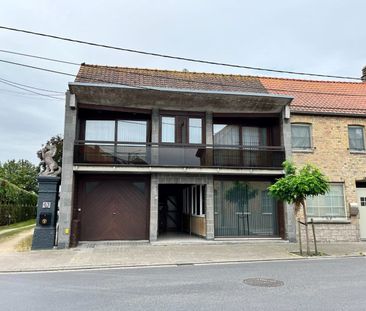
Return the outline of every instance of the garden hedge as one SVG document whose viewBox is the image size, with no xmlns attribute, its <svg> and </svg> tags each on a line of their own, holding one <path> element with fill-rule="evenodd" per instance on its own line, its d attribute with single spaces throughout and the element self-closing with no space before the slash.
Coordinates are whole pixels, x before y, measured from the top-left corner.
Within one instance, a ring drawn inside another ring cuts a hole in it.
<svg viewBox="0 0 366 311">
<path fill-rule="evenodd" d="M 5 180 L 0 178 L 0 226 L 18 222 L 27 220 L 35 218 L 36 214 L 37 201 L 38 197 L 35 193 L 28 192 Z"/>
</svg>

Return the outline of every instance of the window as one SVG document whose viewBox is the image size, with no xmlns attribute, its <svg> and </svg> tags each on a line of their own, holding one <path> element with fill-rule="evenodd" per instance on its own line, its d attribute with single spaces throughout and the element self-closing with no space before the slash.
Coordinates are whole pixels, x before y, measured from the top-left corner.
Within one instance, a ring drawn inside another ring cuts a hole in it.
<svg viewBox="0 0 366 311">
<path fill-rule="evenodd" d="M 267 142 L 267 130 L 266 128 L 252 127 L 242 127 L 242 131 L 243 143 L 244 146 L 265 146 Z"/>
<path fill-rule="evenodd" d="M 365 150 L 364 137 L 364 128 L 361 126 L 350 126 L 348 127 L 349 145 L 349 149 L 352 150 L 361 151 Z"/>
<path fill-rule="evenodd" d="M 119 120 L 118 123 L 118 129 L 117 136 L 118 134 L 117 140 L 123 142 L 146 142 L 147 126 L 147 121 L 124 120 L 123 120 Z"/>
<path fill-rule="evenodd" d="M 147 121 L 131 120 L 85 120 L 85 141 L 102 141 L 115 142 L 115 137 L 116 121 L 117 123 L 117 141 L 122 142 L 147 142 Z"/>
<path fill-rule="evenodd" d="M 292 124 L 291 126 L 292 142 L 292 148 L 295 149 L 311 149 L 311 126 L 308 124 Z"/>
<path fill-rule="evenodd" d="M 197 144 L 201 144 L 202 142 L 202 119 L 200 118 L 189 118 L 189 143 Z"/>
<path fill-rule="evenodd" d="M 366 197 L 360 197 L 360 201 L 361 205 L 360 203 L 361 206 L 366 206 Z"/>
<path fill-rule="evenodd" d="M 267 128 L 250 126 L 244 126 L 228 124 L 213 124 L 214 144 L 217 145 L 228 145 L 239 146 L 241 141 L 243 146 L 266 146 L 268 142 L 267 135 Z"/>
<path fill-rule="evenodd" d="M 162 126 L 161 124 L 162 132 L 161 141 L 165 143 L 174 143 L 175 141 L 175 117 L 163 117 L 161 118 Z"/>
<path fill-rule="evenodd" d="M 330 191 L 324 195 L 307 198 L 308 217 L 346 217 L 345 210 L 345 204 L 343 184 L 339 183 L 331 183 L 330 186 Z"/>
<path fill-rule="evenodd" d="M 204 186 L 200 185 L 195 185 L 190 187 L 192 187 L 192 215 L 195 216 L 204 216 L 205 212 L 204 205 L 204 198 L 203 200 L 204 194 Z"/>
<path fill-rule="evenodd" d="M 236 125 L 220 124 L 214 124 L 213 129 L 214 133 L 214 144 L 219 145 L 239 145 L 240 139 L 239 128 L 240 127 Z"/>
<path fill-rule="evenodd" d="M 91 120 L 87 120 L 85 126 L 85 140 L 90 141 L 114 141 L 115 139 L 115 121 L 111 121 Z"/>
</svg>

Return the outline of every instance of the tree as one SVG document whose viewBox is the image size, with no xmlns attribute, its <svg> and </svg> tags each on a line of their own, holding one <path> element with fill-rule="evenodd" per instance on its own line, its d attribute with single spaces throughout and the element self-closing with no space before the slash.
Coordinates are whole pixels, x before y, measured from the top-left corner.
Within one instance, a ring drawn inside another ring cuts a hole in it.
<svg viewBox="0 0 366 311">
<path fill-rule="evenodd" d="M 0 178 L 4 179 L 13 184 L 24 190 L 31 192 L 38 192 L 38 186 L 37 181 L 38 171 L 37 167 L 27 160 L 22 159 L 17 161 L 15 160 L 9 160 L 3 164 L 0 163 Z"/>
<path fill-rule="evenodd" d="M 275 184 L 271 185 L 268 189 L 270 194 L 274 197 L 280 200 L 285 201 L 291 204 L 294 204 L 296 209 L 299 210 L 302 205 L 306 232 L 307 254 L 308 256 L 310 253 L 309 243 L 308 224 L 307 218 L 306 197 L 313 196 L 322 195 L 329 191 L 329 185 L 328 180 L 325 175 L 323 175 L 319 169 L 313 165 L 309 164 L 305 165 L 298 171 L 292 162 L 286 161 L 283 164 L 285 176 L 277 180 Z"/>
</svg>

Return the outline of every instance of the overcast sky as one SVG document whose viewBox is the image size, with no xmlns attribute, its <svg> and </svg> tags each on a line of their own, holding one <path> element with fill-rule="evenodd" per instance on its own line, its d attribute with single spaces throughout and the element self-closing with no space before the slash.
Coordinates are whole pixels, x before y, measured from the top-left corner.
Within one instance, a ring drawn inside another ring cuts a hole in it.
<svg viewBox="0 0 366 311">
<path fill-rule="evenodd" d="M 366 1 L 362 0 L 268 0 L 244 1 L 216 0 L 126 1 L 81 1 L 1 0 L 0 25 L 19 28 L 134 49 L 252 66 L 360 77 L 362 67 L 366 65 Z M 12 159 L 26 159 L 38 164 L 36 152 L 51 136 L 63 133 L 64 101 L 40 96 L 0 83 L 0 162 Z M 169 60 L 86 46 L 2 30 L 0 30 L 0 49 L 32 54 L 75 62 L 118 66 L 139 67 L 210 72 L 261 75 L 272 75 L 268 73 L 233 69 Z M 67 90 L 67 84 L 72 78 L 20 67 L 0 62 L 0 78 L 27 85 L 62 92 Z M 78 67 L 0 53 L 0 60 L 7 60 L 77 74 Z"/>
</svg>

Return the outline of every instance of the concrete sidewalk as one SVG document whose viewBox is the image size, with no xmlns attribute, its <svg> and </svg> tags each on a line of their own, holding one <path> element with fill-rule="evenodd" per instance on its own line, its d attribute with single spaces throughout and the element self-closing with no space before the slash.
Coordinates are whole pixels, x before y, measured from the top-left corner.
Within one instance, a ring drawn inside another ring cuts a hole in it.
<svg viewBox="0 0 366 311">
<path fill-rule="evenodd" d="M 60 250 L 33 251 L 21 253 L 0 253 L 0 272 L 39 271 L 47 271 L 80 269 L 145 266 L 168 265 L 178 265 L 206 263 L 221 263 L 255 261 L 274 260 L 294 260 L 304 258 L 290 252 L 298 252 L 298 244 L 283 242 L 242 242 L 240 243 L 211 243 L 175 245 L 152 245 L 148 243 L 118 243 L 86 245 L 74 249 Z M 356 243 L 341 243 L 319 244 L 319 251 L 330 256 L 366 256 L 366 242 L 358 242 Z"/>
</svg>

